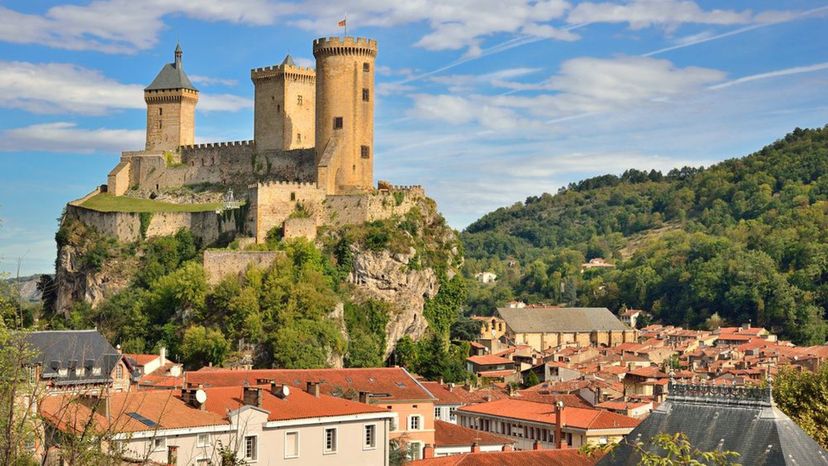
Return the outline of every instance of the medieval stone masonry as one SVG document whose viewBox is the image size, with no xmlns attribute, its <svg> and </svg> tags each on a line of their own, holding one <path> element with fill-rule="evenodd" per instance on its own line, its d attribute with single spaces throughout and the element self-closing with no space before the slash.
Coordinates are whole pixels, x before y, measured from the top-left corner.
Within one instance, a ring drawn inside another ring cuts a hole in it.
<svg viewBox="0 0 828 466">
<path fill-rule="evenodd" d="M 195 111 L 199 94 L 184 71 L 182 48 L 176 47 L 173 63 L 166 64 L 144 92 L 147 105 L 146 144 L 144 150 L 123 152 L 120 160 L 101 189 L 110 195 L 149 198 L 183 187 L 207 186 L 214 190 L 233 191 L 246 207 L 241 221 L 214 222 L 222 230 L 198 232 L 201 237 L 212 239 L 227 233 L 227 228 L 236 228 L 235 234 L 254 238 L 262 243 L 273 228 L 282 228 L 284 237 L 315 237 L 317 227 L 377 220 L 404 213 L 424 194 L 421 187 L 397 187 L 386 183 L 374 188 L 373 167 L 375 154 L 373 133 L 375 60 L 378 49 L 376 40 L 350 37 L 317 38 L 312 44 L 316 68 L 297 66 L 289 54 L 279 65 L 251 69 L 251 79 L 254 89 L 254 140 L 195 144 Z M 133 240 L 137 235 L 136 218 L 89 210 L 78 200 L 70 204 L 74 216 L 124 240 Z M 171 212 L 163 220 L 168 224 L 189 225 L 196 213 Z M 146 229 L 149 236 L 167 230 L 153 218 Z M 223 215 L 219 211 L 196 214 Z"/>
</svg>

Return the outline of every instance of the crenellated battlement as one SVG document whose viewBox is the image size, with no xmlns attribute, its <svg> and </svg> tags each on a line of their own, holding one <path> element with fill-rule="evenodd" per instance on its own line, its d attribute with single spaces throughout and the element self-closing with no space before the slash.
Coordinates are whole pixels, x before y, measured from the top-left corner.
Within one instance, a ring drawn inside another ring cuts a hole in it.
<svg viewBox="0 0 828 466">
<path fill-rule="evenodd" d="M 422 185 L 392 185 L 392 190 L 397 191 L 423 191 L 423 189 Z"/>
<path fill-rule="evenodd" d="M 235 147 L 248 146 L 253 147 L 256 143 L 252 140 L 245 140 L 241 141 L 229 141 L 225 142 L 205 143 L 179 146 L 181 150 L 214 149 L 212 148 L 231 147 Z"/>
<path fill-rule="evenodd" d="M 271 181 L 265 181 L 250 185 L 249 188 L 270 187 L 290 187 L 307 188 L 311 188 L 316 189 L 317 186 L 315 182 L 305 182 L 289 181 L 273 180 Z"/>
<path fill-rule="evenodd" d="M 308 79 L 315 80 L 316 74 L 315 68 L 294 66 L 284 64 L 255 68 L 251 69 L 251 80 L 265 79 L 278 76 L 282 76 Z"/>
<path fill-rule="evenodd" d="M 375 57 L 378 50 L 377 41 L 363 37 L 328 37 L 326 38 L 318 38 L 313 41 L 313 53 L 315 57 L 326 55 L 363 55 Z"/>
</svg>

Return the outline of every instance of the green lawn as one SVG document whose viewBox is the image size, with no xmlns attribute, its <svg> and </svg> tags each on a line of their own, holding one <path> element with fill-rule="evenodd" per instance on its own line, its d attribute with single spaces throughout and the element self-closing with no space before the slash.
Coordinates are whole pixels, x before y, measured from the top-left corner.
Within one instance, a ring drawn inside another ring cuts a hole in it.
<svg viewBox="0 0 828 466">
<path fill-rule="evenodd" d="M 214 211 L 222 207 L 223 203 L 179 204 L 121 196 L 116 196 L 106 193 L 101 193 L 94 196 L 81 204 L 82 207 L 103 212 L 191 212 Z"/>
</svg>

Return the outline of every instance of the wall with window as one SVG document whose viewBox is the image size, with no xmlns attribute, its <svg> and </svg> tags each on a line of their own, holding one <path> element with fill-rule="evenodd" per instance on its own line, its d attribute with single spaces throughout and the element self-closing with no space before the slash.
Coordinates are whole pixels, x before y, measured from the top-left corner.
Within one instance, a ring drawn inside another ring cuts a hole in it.
<svg viewBox="0 0 828 466">
<path fill-rule="evenodd" d="M 385 405 L 380 402 L 375 403 L 376 406 L 383 407 L 390 407 L 389 410 L 397 414 L 397 422 L 396 429 L 390 433 L 390 439 L 400 439 L 405 442 L 410 443 L 418 443 L 421 454 L 422 448 L 427 444 L 434 444 L 434 423 L 435 407 L 433 402 L 429 401 L 425 402 L 408 402 L 392 403 Z"/>
</svg>

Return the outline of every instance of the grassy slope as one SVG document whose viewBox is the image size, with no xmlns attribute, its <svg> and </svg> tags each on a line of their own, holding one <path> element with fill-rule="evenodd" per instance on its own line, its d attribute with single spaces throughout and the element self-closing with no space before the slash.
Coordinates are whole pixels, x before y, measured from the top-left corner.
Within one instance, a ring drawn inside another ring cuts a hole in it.
<svg viewBox="0 0 828 466">
<path fill-rule="evenodd" d="M 94 196 L 83 203 L 81 207 L 103 212 L 191 212 L 214 211 L 222 207 L 222 203 L 178 204 L 121 196 L 116 196 L 106 193 L 102 193 Z"/>
</svg>

